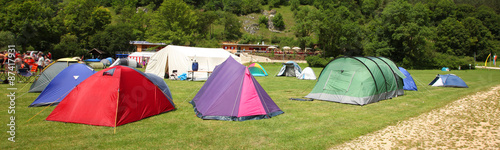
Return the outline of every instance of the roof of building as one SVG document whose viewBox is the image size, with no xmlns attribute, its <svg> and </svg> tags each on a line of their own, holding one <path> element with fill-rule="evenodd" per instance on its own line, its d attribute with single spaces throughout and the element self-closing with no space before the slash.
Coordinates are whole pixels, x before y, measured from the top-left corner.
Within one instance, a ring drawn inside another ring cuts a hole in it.
<svg viewBox="0 0 500 150">
<path fill-rule="evenodd" d="M 130 44 L 137 45 L 168 45 L 165 43 L 153 43 L 146 41 L 130 41 Z"/>
<path fill-rule="evenodd" d="M 268 46 L 266 47 L 273 46 L 278 47 L 278 45 L 269 45 L 255 44 L 244 44 L 230 43 L 222 43 L 222 45 L 230 45 L 245 46 Z"/>
<path fill-rule="evenodd" d="M 106 53 L 102 51 L 95 48 L 94 48 L 88 52 L 91 53 L 96 53 L 102 54 Z"/>
</svg>

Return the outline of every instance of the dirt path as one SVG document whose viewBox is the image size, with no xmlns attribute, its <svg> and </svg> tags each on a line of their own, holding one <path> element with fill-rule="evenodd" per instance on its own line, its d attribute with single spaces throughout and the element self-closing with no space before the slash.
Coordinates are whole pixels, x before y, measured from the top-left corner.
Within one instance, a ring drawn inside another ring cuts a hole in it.
<svg viewBox="0 0 500 150">
<path fill-rule="evenodd" d="M 491 67 L 479 66 L 475 66 L 476 69 L 493 69 L 500 70 L 500 67 Z"/>
<path fill-rule="evenodd" d="M 493 88 L 489 91 L 477 93 L 451 103 L 444 107 L 405 121 L 400 122 L 396 125 L 369 134 L 332 148 L 333 149 L 500 149 L 500 85 Z"/>
<path fill-rule="evenodd" d="M 256 62 L 272 62 L 283 63 L 289 61 L 294 61 L 298 63 L 308 63 L 304 60 L 273 60 L 267 57 L 260 56 L 248 54 L 249 53 L 244 53 L 240 56 L 242 64 L 243 63 Z"/>
</svg>

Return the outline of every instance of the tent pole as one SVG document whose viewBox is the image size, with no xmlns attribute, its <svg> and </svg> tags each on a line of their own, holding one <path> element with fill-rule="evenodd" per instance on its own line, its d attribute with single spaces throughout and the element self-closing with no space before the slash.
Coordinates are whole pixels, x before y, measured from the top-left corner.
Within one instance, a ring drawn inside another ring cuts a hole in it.
<svg viewBox="0 0 500 150">
<path fill-rule="evenodd" d="M 116 127 L 117 121 L 118 110 L 119 98 L 119 94 L 120 92 L 118 88 L 117 97 L 117 102 L 115 114 L 115 123 L 114 130 L 114 134 L 116 134 L 116 129 L 117 125 Z"/>
</svg>

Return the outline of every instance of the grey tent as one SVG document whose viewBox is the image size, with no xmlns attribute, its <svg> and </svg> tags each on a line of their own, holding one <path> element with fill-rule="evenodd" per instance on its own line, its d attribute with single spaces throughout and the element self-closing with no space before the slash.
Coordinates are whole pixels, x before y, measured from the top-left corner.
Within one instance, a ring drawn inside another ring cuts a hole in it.
<svg viewBox="0 0 500 150">
<path fill-rule="evenodd" d="M 133 59 L 124 58 L 120 58 L 116 60 L 110 67 L 116 66 L 117 65 L 128 66 L 134 68 L 142 68 L 142 64 L 141 66 L 137 61 Z"/>
<path fill-rule="evenodd" d="M 103 65 L 108 66 L 110 66 L 112 64 L 114 64 L 112 63 L 116 60 L 110 57 L 107 58 L 103 59 L 100 61 Z"/>
<path fill-rule="evenodd" d="M 33 93 L 39 93 L 43 91 L 47 85 L 51 82 L 53 78 L 63 70 L 69 66 L 78 63 L 78 60 L 70 58 L 63 58 L 57 60 L 45 67 L 40 74 L 40 75 L 34 82 L 31 86 L 28 92 Z"/>
<path fill-rule="evenodd" d="M 289 61 L 285 63 L 284 62 L 282 67 L 277 75 L 278 76 L 296 77 L 300 75 L 302 71 L 300 67 L 296 62 L 292 61 Z"/>
<path fill-rule="evenodd" d="M 105 65 L 101 62 L 92 62 L 94 63 L 90 63 L 87 65 L 93 69 L 104 69 L 105 67 Z"/>
</svg>

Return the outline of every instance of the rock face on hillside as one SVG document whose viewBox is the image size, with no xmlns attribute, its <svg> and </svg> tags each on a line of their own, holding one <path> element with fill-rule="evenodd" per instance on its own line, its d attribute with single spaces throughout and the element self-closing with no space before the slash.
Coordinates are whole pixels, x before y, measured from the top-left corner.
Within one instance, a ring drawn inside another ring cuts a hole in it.
<svg viewBox="0 0 500 150">
<path fill-rule="evenodd" d="M 258 18 L 255 14 L 245 15 L 245 20 L 243 21 L 242 22 L 243 27 L 246 32 L 250 34 L 255 34 L 259 29 Z M 273 24 L 272 19 L 277 12 L 276 10 L 272 10 L 268 11 L 267 10 L 263 10 L 262 13 L 262 15 L 266 16 L 267 19 L 268 17 L 268 29 L 272 32 L 278 33 L 282 33 L 282 32 L 276 29 Z"/>
<path fill-rule="evenodd" d="M 247 33 L 254 34 L 259 30 L 259 26 L 258 21 L 254 15 L 249 15 L 245 17 L 245 19 L 242 24 L 244 29 Z"/>
<path fill-rule="evenodd" d="M 264 10 L 262 14 L 263 14 L 264 16 L 265 14 L 268 19 L 268 29 L 272 32 L 278 33 L 282 33 L 282 32 L 276 29 L 272 21 L 272 19 L 277 12 L 276 10 L 272 10 L 268 11 Z"/>
</svg>

